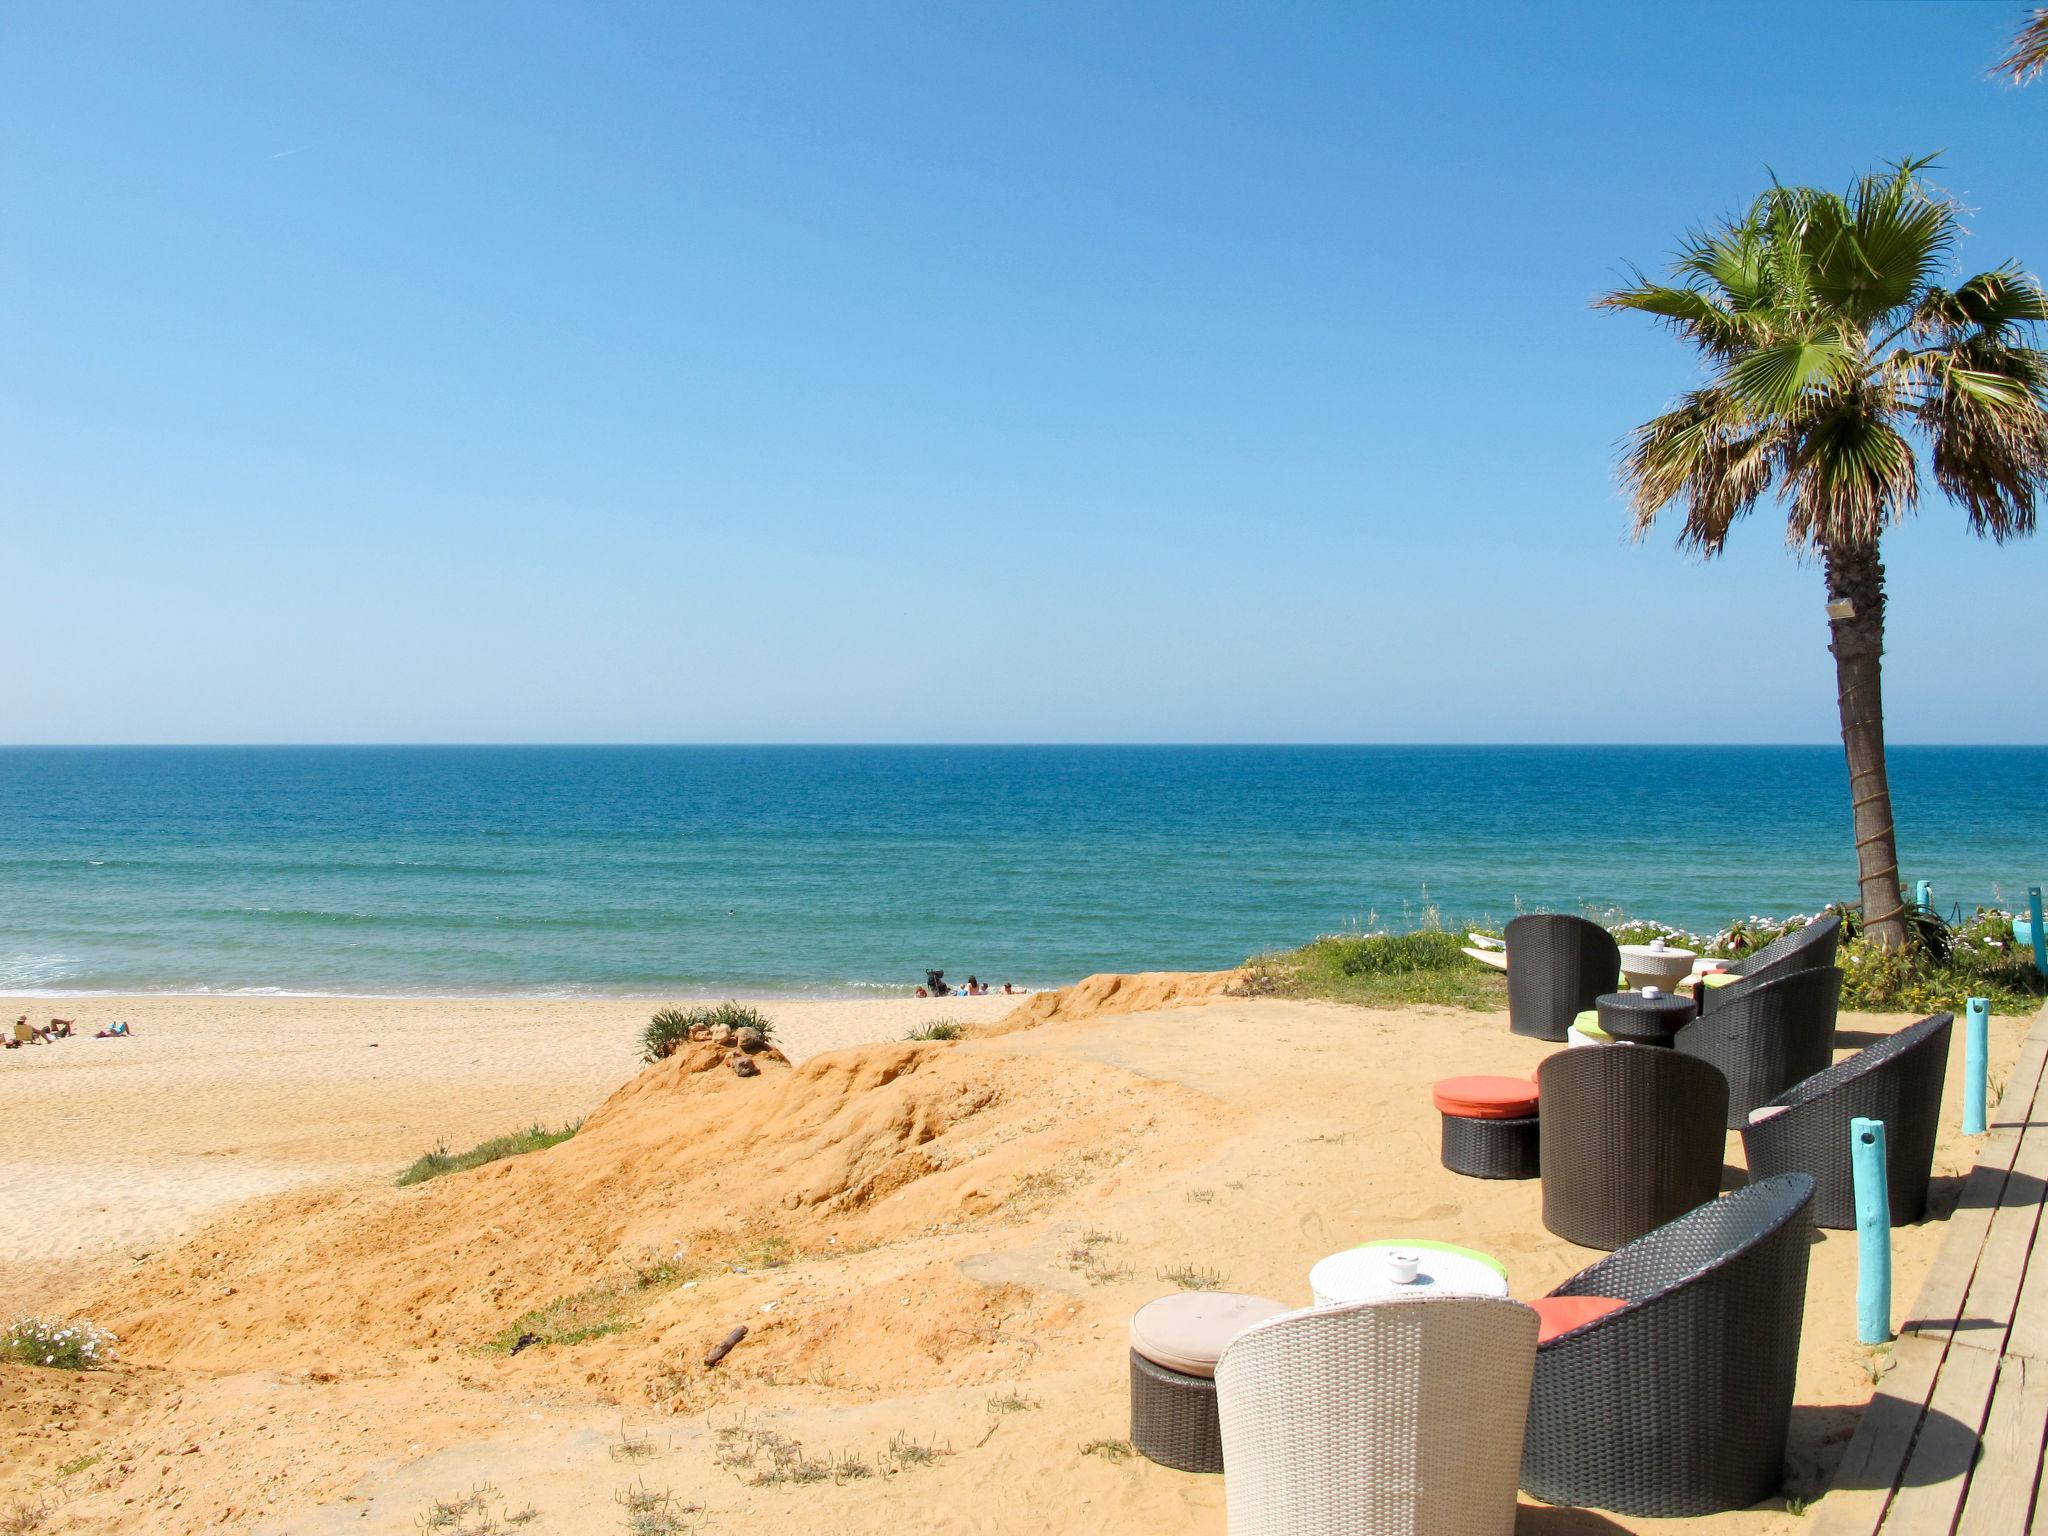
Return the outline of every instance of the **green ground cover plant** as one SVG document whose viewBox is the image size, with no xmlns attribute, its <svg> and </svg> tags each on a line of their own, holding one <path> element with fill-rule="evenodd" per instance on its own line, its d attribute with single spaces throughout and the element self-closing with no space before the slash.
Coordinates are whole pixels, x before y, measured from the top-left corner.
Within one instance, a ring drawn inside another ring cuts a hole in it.
<svg viewBox="0 0 2048 1536">
<path fill-rule="evenodd" d="M 686 1009 L 666 1008 L 656 1013 L 641 1033 L 643 1060 L 650 1063 L 665 1059 L 689 1039 L 693 1029 L 707 1029 L 715 1038 L 727 1032 L 758 1031 L 763 1044 L 773 1043 L 774 1023 L 757 1008 L 732 1001 Z"/>
<path fill-rule="evenodd" d="M 1844 973 L 1842 1008 L 1856 1011 L 1961 1014 L 1969 997 L 1986 997 L 1995 1011 L 2032 1012 L 2048 994 L 2048 984 L 2034 968 L 2030 949 L 2015 942 L 2012 912 L 1988 906 L 1953 924 L 1930 912 L 1908 912 L 1904 945 L 1889 949 L 1865 935 L 1856 909 L 1838 905 L 1819 914 L 1740 917 L 1711 935 L 1609 911 L 1582 914 L 1605 925 L 1621 944 L 1644 944 L 1660 938 L 1709 958 L 1738 959 L 1830 912 L 1843 918 L 1844 934 L 1838 962 Z M 1499 937 L 1502 926 L 1491 921 L 1459 924 L 1425 908 L 1421 926 L 1410 931 L 1328 935 L 1291 950 L 1248 960 L 1240 989 L 1247 995 L 1300 997 L 1372 1006 L 1431 1004 L 1492 1011 L 1506 1006 L 1505 976 L 1461 953 L 1470 933 Z"/>
<path fill-rule="evenodd" d="M 417 1184 L 452 1173 L 468 1170 L 492 1162 L 548 1148 L 572 1138 L 581 1127 L 581 1119 L 556 1130 L 549 1130 L 537 1122 L 521 1131 L 488 1139 L 461 1153 L 451 1153 L 444 1144 L 423 1155 L 399 1173 L 394 1182 L 401 1187 Z"/>
<path fill-rule="evenodd" d="M 85 1319 L 61 1319 L 24 1316 L 11 1323 L 0 1337 L 0 1359 L 56 1369 L 89 1370 L 115 1361 L 117 1336 Z"/>
</svg>

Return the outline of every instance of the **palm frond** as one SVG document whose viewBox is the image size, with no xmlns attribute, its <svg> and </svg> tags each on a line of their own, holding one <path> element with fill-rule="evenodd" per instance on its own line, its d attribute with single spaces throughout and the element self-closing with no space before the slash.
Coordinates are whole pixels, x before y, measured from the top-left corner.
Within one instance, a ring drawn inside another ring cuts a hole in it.
<svg viewBox="0 0 2048 1536">
<path fill-rule="evenodd" d="M 1769 422 L 1758 422 L 1730 392 L 1711 389 L 1691 392 L 1676 407 L 1636 429 L 1625 448 L 1622 470 L 1635 518 L 1634 536 L 1644 537 L 1665 508 L 1681 504 L 1685 512 L 1678 543 L 1712 556 L 1722 548 L 1732 525 L 1771 490 L 1783 441 Z"/>
<path fill-rule="evenodd" d="M 1838 334 L 1822 334 L 1795 337 L 1749 350 L 1725 371 L 1726 386 L 1759 412 L 1792 412 L 1808 394 L 1835 392 L 1856 379 L 1862 355 Z"/>
<path fill-rule="evenodd" d="M 1787 543 L 1796 547 L 1839 548 L 1874 544 L 1885 527 L 1903 518 L 1918 501 L 1918 472 L 1912 445 L 1881 415 L 1854 401 L 1815 424 L 1803 435 L 1792 457 L 1788 479 L 1789 509 Z"/>
<path fill-rule="evenodd" d="M 2041 406 L 2048 397 L 2048 354 L 2031 348 L 2011 348 L 1980 341 L 1940 360 L 1936 373 L 1937 390 L 1917 414 L 1931 441 L 1930 463 L 1938 486 L 1963 508 L 1973 531 L 1999 542 L 2034 531 L 2038 499 L 2048 480 L 2048 415 Z"/>
<path fill-rule="evenodd" d="M 2024 85 L 2037 78 L 2048 65 L 2048 9 L 2037 8 L 2032 11 L 2028 20 L 2012 40 L 2007 53 L 1994 68 L 1993 74 L 2005 76 L 2016 84 Z"/>
</svg>

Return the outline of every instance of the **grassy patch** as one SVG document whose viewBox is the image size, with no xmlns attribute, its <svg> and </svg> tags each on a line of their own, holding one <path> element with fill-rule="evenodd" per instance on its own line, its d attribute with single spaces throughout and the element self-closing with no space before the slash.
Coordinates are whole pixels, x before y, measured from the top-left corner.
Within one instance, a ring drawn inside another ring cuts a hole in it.
<svg viewBox="0 0 2048 1536">
<path fill-rule="evenodd" d="M 756 1008 L 734 1001 L 684 1010 L 669 1008 L 656 1013 L 642 1032 L 643 1059 L 650 1063 L 663 1060 L 688 1041 L 694 1031 L 706 1031 L 712 1040 L 723 1042 L 727 1035 L 738 1036 L 750 1031 L 758 1033 L 760 1045 L 772 1043 L 774 1032 L 773 1021 Z"/>
<path fill-rule="evenodd" d="M 1323 936 L 1291 951 L 1259 957 L 1246 964 L 1246 989 L 1255 994 L 1320 999 L 1370 1006 L 1429 1004 L 1495 1011 L 1506 1006 L 1506 976 L 1463 955 L 1464 931 L 1431 917 L 1430 926 L 1408 933 Z"/>
<path fill-rule="evenodd" d="M 732 1261 L 734 1268 L 752 1272 L 783 1267 L 793 1261 L 796 1256 L 793 1246 L 787 1238 L 772 1234 L 756 1240 L 737 1252 Z"/>
<path fill-rule="evenodd" d="M 625 1331 L 632 1325 L 629 1303 L 631 1289 L 626 1283 L 608 1282 L 556 1300 L 524 1314 L 483 1346 L 485 1353 L 510 1354 L 534 1347 L 565 1347 Z"/>
<path fill-rule="evenodd" d="M 630 1536 L 686 1536 L 695 1529 L 691 1518 L 700 1512 L 701 1506 L 678 1504 L 668 1491 L 657 1492 L 643 1486 L 618 1491 L 616 1499 L 626 1514 L 626 1528 Z"/>
<path fill-rule="evenodd" d="M 1075 1240 L 1060 1256 L 1061 1265 L 1080 1274 L 1092 1285 L 1110 1284 L 1129 1278 L 1134 1272 L 1130 1266 L 1116 1261 L 1104 1251 L 1107 1247 L 1123 1242 L 1120 1234 L 1090 1229 Z"/>
<path fill-rule="evenodd" d="M 962 1021 L 950 1018 L 942 1018 L 916 1027 L 909 1031 L 904 1038 L 909 1041 L 951 1041 L 960 1039 L 967 1033 L 968 1025 Z"/>
<path fill-rule="evenodd" d="M 987 1411 L 992 1415 L 1002 1416 L 1035 1410 L 1043 1405 L 1037 1400 L 1013 1391 L 1008 1393 L 990 1397 L 987 1401 Z"/>
<path fill-rule="evenodd" d="M 952 1452 L 935 1441 L 921 1441 L 900 1430 L 893 1434 L 886 1450 L 871 1458 L 847 1451 L 815 1456 L 794 1438 L 743 1420 L 715 1430 L 714 1460 L 750 1486 L 763 1487 L 851 1482 L 879 1476 L 886 1477 L 933 1463 Z"/>
<path fill-rule="evenodd" d="M 501 1536 L 529 1525 L 539 1517 L 539 1511 L 529 1506 L 517 1512 L 508 1511 L 501 1492 L 487 1481 L 460 1499 L 432 1501 L 417 1523 L 427 1531 L 444 1533 L 448 1536 Z"/>
<path fill-rule="evenodd" d="M 102 1458 L 97 1454 L 88 1454 L 58 1466 L 54 1476 L 60 1481 L 81 1473 L 99 1462 Z"/>
<path fill-rule="evenodd" d="M 1159 1271 L 1160 1278 L 1174 1284 L 1187 1291 L 1209 1291 L 1222 1289 L 1227 1282 L 1227 1277 L 1213 1269 L 1184 1264 L 1165 1268 Z"/>
<path fill-rule="evenodd" d="M 1126 1440 L 1100 1439 L 1083 1444 L 1079 1449 L 1082 1456 L 1096 1456 L 1113 1463 L 1120 1463 L 1133 1457 L 1136 1453 L 1134 1447 Z"/>
<path fill-rule="evenodd" d="M 0 1333 L 0 1359 L 56 1369 L 89 1370 L 116 1360 L 116 1335 L 84 1319 L 65 1320 L 22 1316 Z"/>
<path fill-rule="evenodd" d="M 461 1153 L 450 1153 L 443 1143 L 414 1161 L 397 1176 L 395 1183 L 400 1187 L 413 1185 L 446 1175 L 475 1168 L 489 1163 L 551 1147 L 572 1138 L 582 1126 L 579 1120 L 552 1132 L 537 1122 L 521 1131 L 488 1139 Z"/>
</svg>

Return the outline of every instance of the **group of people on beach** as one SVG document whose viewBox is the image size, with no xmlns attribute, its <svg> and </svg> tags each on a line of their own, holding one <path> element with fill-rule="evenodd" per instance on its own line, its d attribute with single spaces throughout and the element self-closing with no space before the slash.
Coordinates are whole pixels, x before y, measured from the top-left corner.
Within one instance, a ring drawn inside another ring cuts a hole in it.
<svg viewBox="0 0 2048 1536">
<path fill-rule="evenodd" d="M 51 1018 L 46 1027 L 33 1026 L 24 1014 L 18 1018 L 9 1037 L 0 1044 L 10 1050 L 29 1045 L 48 1044 L 78 1035 L 75 1020 Z M 92 1038 L 117 1039 L 132 1037 L 132 1032 L 126 1021 L 118 1021 L 94 1033 Z"/>
<path fill-rule="evenodd" d="M 963 988 L 952 988 L 945 983 L 943 970 L 927 970 L 927 984 L 914 989 L 918 998 L 937 997 L 969 997 L 995 995 L 996 990 L 971 974 Z M 1000 989 L 1000 995 L 1022 995 L 1020 990 L 1005 982 Z"/>
</svg>

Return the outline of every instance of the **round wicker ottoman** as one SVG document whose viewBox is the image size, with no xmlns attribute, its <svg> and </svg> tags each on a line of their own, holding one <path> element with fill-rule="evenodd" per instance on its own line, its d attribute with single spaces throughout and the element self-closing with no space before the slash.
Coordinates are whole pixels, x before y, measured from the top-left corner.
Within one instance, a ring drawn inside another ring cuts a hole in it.
<svg viewBox="0 0 2048 1536">
<path fill-rule="evenodd" d="M 1283 1303 L 1245 1294 L 1222 1292 L 1188 1292 L 1165 1297 L 1146 1305 L 1133 1315 L 1130 1326 L 1130 1440 L 1133 1447 L 1157 1463 L 1190 1472 L 1217 1473 L 1224 1471 L 1214 1371 L 1224 1348 L 1247 1327 L 1294 1310 Z"/>
<path fill-rule="evenodd" d="M 1451 1171 L 1476 1178 L 1527 1179 L 1540 1175 L 1538 1091 L 1529 1079 L 1500 1076 L 1467 1076 L 1443 1080 L 1434 1086 L 1433 1102 L 1442 1116 L 1442 1163 Z"/>
</svg>

